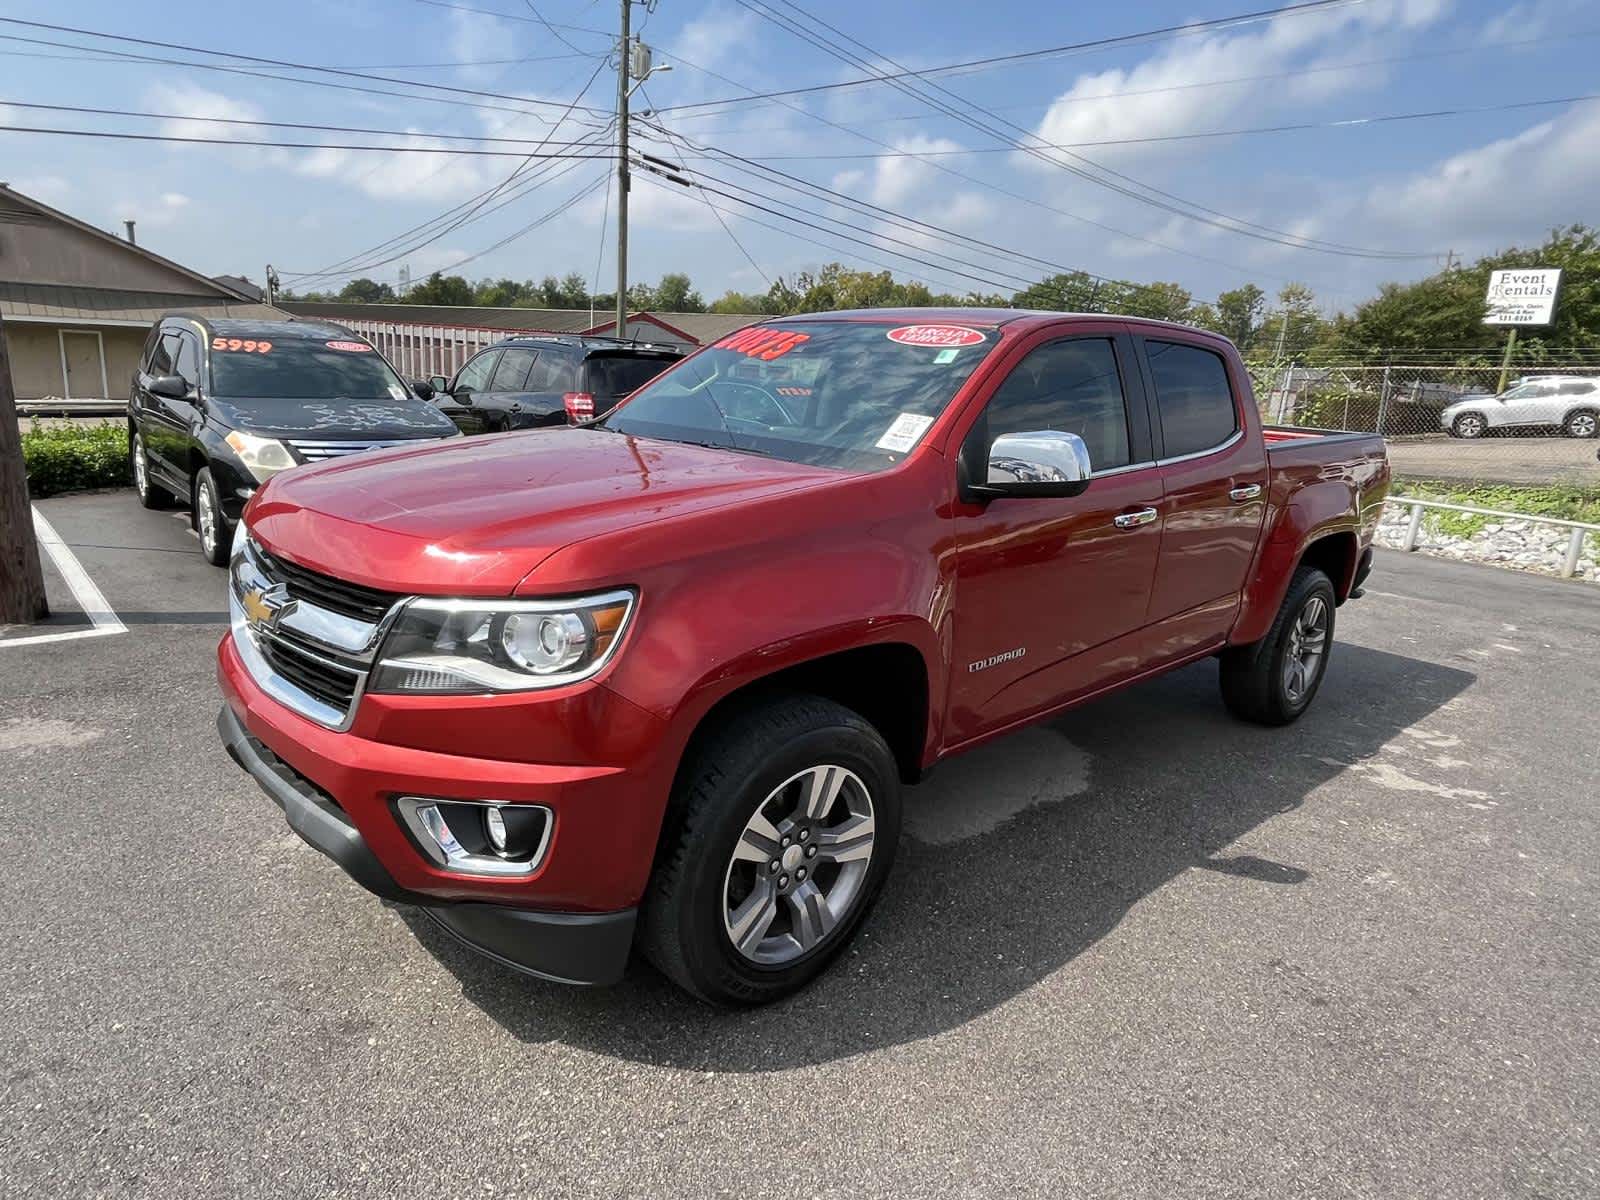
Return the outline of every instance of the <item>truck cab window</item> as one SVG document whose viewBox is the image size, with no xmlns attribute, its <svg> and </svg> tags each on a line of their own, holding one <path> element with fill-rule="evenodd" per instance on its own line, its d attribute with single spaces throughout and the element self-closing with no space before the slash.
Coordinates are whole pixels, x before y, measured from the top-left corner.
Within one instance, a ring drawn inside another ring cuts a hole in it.
<svg viewBox="0 0 1600 1200">
<path fill-rule="evenodd" d="M 1213 352 L 1193 346 L 1150 340 L 1144 344 L 1152 375 L 1164 442 L 1164 457 L 1171 458 L 1209 450 L 1226 441 L 1238 429 L 1238 417 L 1223 358 Z"/>
<path fill-rule="evenodd" d="M 162 334 L 155 342 L 151 352 L 146 372 L 151 376 L 156 377 L 173 374 L 178 338 L 176 334 Z"/>
<path fill-rule="evenodd" d="M 989 403 L 986 413 L 988 442 L 1003 434 L 1049 430 L 1078 434 L 1087 446 L 1094 470 L 1128 466 L 1131 458 L 1126 406 L 1112 341 L 1104 338 L 1079 338 L 1050 343 L 1031 352 L 1007 377 Z"/>
</svg>

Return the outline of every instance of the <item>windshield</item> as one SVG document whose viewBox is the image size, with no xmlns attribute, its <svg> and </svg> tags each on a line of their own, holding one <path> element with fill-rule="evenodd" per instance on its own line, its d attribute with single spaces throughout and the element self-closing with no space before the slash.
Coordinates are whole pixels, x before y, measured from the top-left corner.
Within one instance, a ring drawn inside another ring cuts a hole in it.
<svg viewBox="0 0 1600 1200">
<path fill-rule="evenodd" d="M 909 452 L 1000 338 L 997 330 L 949 323 L 898 324 L 818 320 L 753 327 L 725 338 L 642 388 L 599 425 L 621 433 L 742 450 L 815 465 L 867 472 L 888 467 Z"/>
<path fill-rule="evenodd" d="M 274 341 L 216 337 L 212 343 L 211 368 L 213 393 L 222 398 L 400 400 L 408 398 L 409 390 L 379 354 L 364 342 L 349 340 L 316 340 L 297 338 Z"/>
</svg>

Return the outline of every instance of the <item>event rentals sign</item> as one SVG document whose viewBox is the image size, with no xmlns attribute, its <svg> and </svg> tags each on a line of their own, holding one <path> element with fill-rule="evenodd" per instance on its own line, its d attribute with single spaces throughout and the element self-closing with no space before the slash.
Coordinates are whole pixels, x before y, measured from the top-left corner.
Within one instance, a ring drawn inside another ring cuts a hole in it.
<svg viewBox="0 0 1600 1200">
<path fill-rule="evenodd" d="M 1561 269 L 1528 269 L 1524 270 L 1496 270 L 1491 273 L 1486 299 L 1488 309 L 1482 323 L 1497 326 L 1542 326 L 1551 324 L 1561 275 Z"/>
</svg>

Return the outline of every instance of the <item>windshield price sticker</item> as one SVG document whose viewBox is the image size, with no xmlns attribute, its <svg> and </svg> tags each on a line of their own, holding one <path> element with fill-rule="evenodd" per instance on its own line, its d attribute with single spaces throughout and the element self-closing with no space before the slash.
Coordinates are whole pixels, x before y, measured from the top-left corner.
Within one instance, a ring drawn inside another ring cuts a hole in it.
<svg viewBox="0 0 1600 1200">
<path fill-rule="evenodd" d="M 372 353 L 372 348 L 364 343 L 344 340 L 326 341 L 327 348 L 337 351 L 355 353 Z"/>
<path fill-rule="evenodd" d="M 715 344 L 719 347 L 735 351 L 767 362 L 779 358 L 810 339 L 810 334 L 767 327 L 758 327 L 740 331 Z"/>
<path fill-rule="evenodd" d="M 267 354 L 272 348 L 273 342 L 263 340 L 228 338 L 219 336 L 212 339 L 211 349 L 216 350 L 236 352 Z"/>
<path fill-rule="evenodd" d="M 921 436 L 933 422 L 933 417 L 920 414 L 901 412 L 886 431 L 875 444 L 876 448 L 896 453 L 906 453 L 913 447 Z"/>
<path fill-rule="evenodd" d="M 986 339 L 982 332 L 962 326 L 934 324 L 897 327 L 886 332 L 888 339 L 900 344 L 941 349 L 958 348 L 982 344 Z"/>
</svg>

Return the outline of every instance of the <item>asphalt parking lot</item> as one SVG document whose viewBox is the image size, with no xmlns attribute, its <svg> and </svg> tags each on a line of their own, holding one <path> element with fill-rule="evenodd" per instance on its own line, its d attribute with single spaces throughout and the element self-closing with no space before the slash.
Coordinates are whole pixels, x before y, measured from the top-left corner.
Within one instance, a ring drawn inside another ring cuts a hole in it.
<svg viewBox="0 0 1600 1200">
<path fill-rule="evenodd" d="M 0 933 L 3 1196 L 1174 1196 L 1573 1197 L 1600 1193 L 1600 820 L 1595 722 L 1600 606 L 1583 585 L 1381 551 L 1368 597 L 1341 610 L 1331 673 L 1311 714 L 1285 731 L 1245 727 L 1224 715 L 1207 662 L 955 760 L 908 795 L 908 840 L 866 937 L 820 983 L 791 1001 L 749 1014 L 708 1011 L 640 966 L 615 990 L 577 992 L 526 980 L 454 946 L 409 910 L 378 904 L 302 843 L 216 745 L 211 651 L 223 627 L 223 574 L 202 562 L 182 521 L 108 492 L 39 504 L 127 626 L 126 634 L 0 647 L 0 764 L 8 797 Z"/>
</svg>

